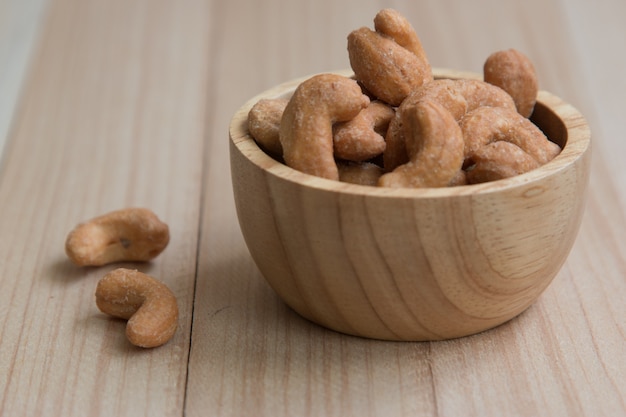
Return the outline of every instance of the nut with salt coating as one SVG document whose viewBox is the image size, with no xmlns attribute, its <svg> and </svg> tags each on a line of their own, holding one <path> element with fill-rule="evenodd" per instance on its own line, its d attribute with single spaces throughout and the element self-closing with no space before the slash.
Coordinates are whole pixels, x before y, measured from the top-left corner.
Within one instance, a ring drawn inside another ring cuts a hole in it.
<svg viewBox="0 0 626 417">
<path fill-rule="evenodd" d="M 409 21 L 400 13 L 396 10 L 388 8 L 379 11 L 374 18 L 374 27 L 376 32 L 381 34 L 394 40 L 397 44 L 410 51 L 416 56 L 420 58 L 420 62 L 423 66 L 422 70 L 426 81 L 432 80 L 432 70 L 428 62 L 425 51 L 417 34 Z"/>
<path fill-rule="evenodd" d="M 473 184 L 487 182 L 512 177 L 527 172 L 540 166 L 536 160 L 525 152 L 518 146 L 510 142 L 502 141 L 490 143 L 479 148 L 471 155 L 471 165 L 467 171 L 466 175 L 468 183 Z"/>
<path fill-rule="evenodd" d="M 511 96 L 499 87 L 478 80 L 466 79 L 439 79 L 423 85 L 412 92 L 397 109 L 395 117 L 391 120 L 386 137 L 386 146 L 383 157 L 385 171 L 391 171 L 400 165 L 408 161 L 408 156 L 405 145 L 405 130 L 402 126 L 402 115 L 406 109 L 414 106 L 418 102 L 426 100 L 436 102 L 449 112 L 458 123 L 466 113 L 483 106 L 494 107 L 502 107 L 515 110 L 515 104 Z"/>
<path fill-rule="evenodd" d="M 369 106 L 362 110 L 350 121 L 338 123 L 333 127 L 334 153 L 337 158 L 358 162 L 368 160 L 382 154 L 385 148 L 385 135 L 390 121 L 395 113 L 391 107 L 381 102 L 376 101 L 372 101 Z"/>
<path fill-rule="evenodd" d="M 94 218 L 78 225 L 68 234 L 65 244 L 65 251 L 70 260 L 80 266 L 98 266 L 121 261 L 148 261 L 159 255 L 167 246 L 170 238 L 168 225 L 160 220 L 151 210 L 144 208 L 127 208 L 108 213 Z"/>
<path fill-rule="evenodd" d="M 173 337 L 178 325 L 178 308 L 175 296 L 166 285 L 150 276 L 136 270 L 118 268 L 105 275 L 98 283 L 95 294 L 97 306 L 103 313 L 128 320 L 126 327 L 126 336 L 131 343 L 139 347 L 150 348 L 163 345 Z"/>
<path fill-rule="evenodd" d="M 385 9 L 375 16 L 375 32 L 365 26 L 353 31 L 348 35 L 348 52 L 350 64 L 355 74 L 356 79 L 363 83 L 366 89 L 379 99 L 393 106 L 398 106 L 409 95 L 412 90 L 433 79 L 432 70 L 415 31 L 407 20 L 395 10 Z"/>
<path fill-rule="evenodd" d="M 406 149 L 409 156 L 408 162 L 383 175 L 378 182 L 379 186 L 398 188 L 446 187 L 454 181 L 462 167 L 464 142 L 461 130 L 457 122 L 449 111 L 444 106 L 433 100 L 420 101 L 409 107 L 402 114 L 402 124 L 406 141 Z"/>
<path fill-rule="evenodd" d="M 550 141 L 540 129 L 528 119 L 514 110 L 496 107 L 479 107 L 465 115 L 461 122 L 461 127 L 465 143 L 465 159 L 471 159 L 473 154 L 480 148 L 489 143 L 500 141 L 510 142 L 516 145 L 542 165 L 553 159 L 561 150 L 558 145 Z"/>
<path fill-rule="evenodd" d="M 483 69 L 484 78 L 485 82 L 495 85 L 501 88 L 511 95 L 514 100 L 518 112 L 525 117 L 530 117 L 535 106 L 538 92 L 538 81 L 534 66 L 529 58 L 521 52 L 514 49 L 509 49 L 492 53 L 487 59 L 484 64 Z"/>
<path fill-rule="evenodd" d="M 376 186 L 380 177 L 384 172 L 382 168 L 375 164 L 370 162 L 350 162 L 344 161 L 339 163 L 338 162 L 339 176 L 339 180 L 342 182 L 361 185 Z"/>
<path fill-rule="evenodd" d="M 263 99 L 258 101 L 251 109 L 248 114 L 248 128 L 250 133 L 262 149 L 271 154 L 278 156 L 282 156 L 282 147 L 280 143 L 279 134 L 280 124 L 283 112 L 288 102 L 287 98 L 278 98 L 274 99 Z"/>
<path fill-rule="evenodd" d="M 338 180 L 338 170 L 334 159 L 333 124 L 337 122 L 348 121 L 358 115 L 370 102 L 369 98 L 364 94 L 356 81 L 347 77 L 335 74 L 321 74 L 312 77 L 300 84 L 296 89 L 285 109 L 281 121 L 279 133 L 280 140 L 283 150 L 283 157 L 287 165 L 302 172 L 324 178 Z"/>
</svg>

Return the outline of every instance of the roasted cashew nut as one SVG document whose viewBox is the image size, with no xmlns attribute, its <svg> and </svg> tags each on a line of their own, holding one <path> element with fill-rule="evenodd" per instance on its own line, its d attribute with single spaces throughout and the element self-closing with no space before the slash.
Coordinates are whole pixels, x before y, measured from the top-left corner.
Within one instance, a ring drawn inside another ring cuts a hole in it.
<svg viewBox="0 0 626 417">
<path fill-rule="evenodd" d="M 280 143 L 279 134 L 280 124 L 283 113 L 289 99 L 281 98 L 275 99 L 261 99 L 252 107 L 248 114 L 248 129 L 251 135 L 263 150 L 275 156 L 282 156 L 282 147 Z"/>
<path fill-rule="evenodd" d="M 483 69 L 484 78 L 485 82 L 495 85 L 501 88 L 511 95 L 516 105 L 517 111 L 524 117 L 530 117 L 534 109 L 536 102 L 538 91 L 538 81 L 534 66 L 529 58 L 520 52 L 514 49 L 493 52 L 487 59 L 484 64 Z"/>
<path fill-rule="evenodd" d="M 471 157 L 471 165 L 467 170 L 466 176 L 468 183 L 472 184 L 498 180 L 522 174 L 540 166 L 536 160 L 516 145 L 510 142 L 499 141 L 490 143 L 481 147 L 474 152 Z"/>
<path fill-rule="evenodd" d="M 129 208 L 111 212 L 78 225 L 68 234 L 65 245 L 66 255 L 76 264 L 82 266 L 99 266 L 113 262 L 126 261 L 148 261 L 160 254 L 168 244 L 170 238 L 168 225 L 164 223 L 150 210 L 143 208 Z"/>
<path fill-rule="evenodd" d="M 98 283 L 95 294 L 97 307 L 104 313 L 120 318 L 128 320 L 126 327 L 126 335 L 129 341 L 136 346 L 148 348 L 161 346 L 172 338 L 177 328 L 178 322 L 178 308 L 176 298 L 167 286 L 153 278 L 136 270 L 120 268 L 114 270 L 103 277 Z"/>
<path fill-rule="evenodd" d="M 356 81 L 340 75 L 332 74 L 320 74 L 312 77 L 299 85 L 285 108 L 281 122 L 279 134 L 285 162 L 288 166 L 306 173 L 329 179 L 338 180 L 338 170 L 334 159 L 332 126 L 336 122 L 351 120 L 364 108 L 370 103 L 369 98 L 364 94 Z"/>
<path fill-rule="evenodd" d="M 376 101 L 372 101 L 369 106 L 359 112 L 359 114 L 350 121 L 338 123 L 333 127 L 334 153 L 336 158 L 357 162 L 368 160 L 382 154 L 385 148 L 385 135 L 390 121 L 395 113 L 391 107 L 381 102 Z"/>
<path fill-rule="evenodd" d="M 350 64 L 355 74 L 356 79 L 362 83 L 369 92 L 379 99 L 393 106 L 397 106 L 417 87 L 432 80 L 432 71 L 417 35 L 408 21 L 396 11 L 388 9 L 376 15 L 376 32 L 366 27 L 352 31 L 348 36 L 348 52 Z"/>
<path fill-rule="evenodd" d="M 458 174 L 462 167 L 464 142 L 460 127 L 450 112 L 437 102 L 430 100 L 424 100 L 406 108 L 402 115 L 402 124 L 406 141 L 406 147 L 409 157 L 409 162 L 399 166 L 392 171 L 381 176 L 378 185 L 386 187 L 406 187 L 410 188 L 433 187 L 443 187 L 449 185 Z"/>
<path fill-rule="evenodd" d="M 548 140 L 544 133 L 532 122 L 514 110 L 496 107 L 480 107 L 466 114 L 460 123 L 465 143 L 465 159 L 472 159 L 472 155 L 480 148 L 492 142 L 505 141 L 516 145 L 542 165 L 553 159 L 561 150 L 558 145 Z"/>
<path fill-rule="evenodd" d="M 383 157 L 385 170 L 390 171 L 409 160 L 405 145 L 404 130 L 402 126 L 402 113 L 416 103 L 425 100 L 437 102 L 450 112 L 456 121 L 460 121 L 466 113 L 480 107 L 484 106 L 509 108 L 515 110 L 515 104 L 510 95 L 498 87 L 479 80 L 465 79 L 439 79 L 423 85 L 411 93 L 399 107 L 389 126 L 386 138 L 386 146 Z"/>
<path fill-rule="evenodd" d="M 380 177 L 384 173 L 382 167 L 370 162 L 359 162 L 341 161 L 338 163 L 339 175 L 339 180 L 342 182 L 361 185 L 376 186 Z"/>
<path fill-rule="evenodd" d="M 423 66 L 422 70 L 424 73 L 425 81 L 432 81 L 432 70 L 428 62 L 426 54 L 421 42 L 416 32 L 408 20 L 400 13 L 396 9 L 381 9 L 374 18 L 374 27 L 376 32 L 386 36 L 394 40 L 397 44 L 410 51 L 420 59 L 420 62 Z"/>
</svg>

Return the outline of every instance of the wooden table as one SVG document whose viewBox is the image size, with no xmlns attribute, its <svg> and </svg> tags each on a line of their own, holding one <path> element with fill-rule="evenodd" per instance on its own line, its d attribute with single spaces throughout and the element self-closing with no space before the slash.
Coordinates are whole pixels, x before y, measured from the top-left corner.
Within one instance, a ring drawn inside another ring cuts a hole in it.
<svg viewBox="0 0 626 417">
<path fill-rule="evenodd" d="M 619 0 L 440 1 L 432 2 L 317 1 L 313 2 L 219 0 L 0 0 L 0 120 L 6 120 L 0 139 L 5 142 L 0 165 L 0 412 L 2 416 L 168 415 L 209 416 L 626 416 L 626 147 L 624 117 L 626 90 L 626 3 Z M 360 339 L 325 330 L 302 319 L 285 306 L 262 279 L 245 246 L 236 219 L 229 175 L 227 127 L 231 116 L 244 101 L 271 86 L 296 77 L 348 67 L 346 36 L 352 29 L 371 25 L 376 11 L 390 5 L 408 16 L 422 39 L 432 65 L 481 72 L 483 60 L 493 51 L 514 47 L 533 59 L 543 88 L 569 101 L 586 116 L 592 128 L 594 153 L 587 207 L 580 233 L 568 261 L 539 301 L 517 318 L 493 330 L 472 337 L 433 343 L 395 343 Z M 96 307 L 93 295 L 98 278 L 119 265 L 85 268 L 73 266 L 64 255 L 64 237 L 79 222 L 126 205 L 151 207 L 171 228 L 171 245 L 150 264 L 129 264 L 166 282 L 178 297 L 181 323 L 173 340 L 158 349 L 144 350 L 130 346 L 124 335 L 124 322 L 106 317 Z"/>
</svg>

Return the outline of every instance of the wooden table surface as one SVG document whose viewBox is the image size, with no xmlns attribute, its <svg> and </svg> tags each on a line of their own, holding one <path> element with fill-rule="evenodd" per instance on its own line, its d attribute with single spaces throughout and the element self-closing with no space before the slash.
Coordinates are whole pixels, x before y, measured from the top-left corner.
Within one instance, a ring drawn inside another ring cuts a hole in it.
<svg viewBox="0 0 626 417">
<path fill-rule="evenodd" d="M 0 0 L 0 209 L 0 415 L 5 416 L 559 416 L 626 416 L 626 147 L 624 117 L 626 90 L 626 3 L 621 0 L 440 1 L 436 2 L 319 0 L 314 2 L 234 0 Z M 230 180 L 227 129 L 231 116 L 247 99 L 280 82 L 318 72 L 347 68 L 346 36 L 352 29 L 371 25 L 375 13 L 386 6 L 398 9 L 413 23 L 434 66 L 481 72 L 484 59 L 493 51 L 516 47 L 534 61 L 542 87 L 578 107 L 592 126 L 593 164 L 586 211 L 578 238 L 564 267 L 541 298 L 522 315 L 491 331 L 462 339 L 427 343 L 395 343 L 361 339 L 332 332 L 305 321 L 284 305 L 262 279 L 244 244 L 236 218 Z M 71 265 L 64 253 L 65 236 L 78 222 L 126 206 L 148 206 L 170 225 L 171 241 L 165 252 L 149 264 L 129 264 L 162 280 L 177 294 L 180 310 L 179 328 L 173 340 L 158 349 L 146 350 L 130 346 L 124 335 L 124 323 L 99 313 L 93 295 L 98 278 L 121 264 L 86 268 Z"/>
</svg>

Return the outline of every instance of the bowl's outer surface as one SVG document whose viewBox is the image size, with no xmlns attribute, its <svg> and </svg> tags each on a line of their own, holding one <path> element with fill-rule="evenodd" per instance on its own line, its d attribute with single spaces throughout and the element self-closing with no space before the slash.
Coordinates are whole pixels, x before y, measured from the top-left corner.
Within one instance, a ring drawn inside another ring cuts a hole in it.
<svg viewBox="0 0 626 417">
<path fill-rule="evenodd" d="M 248 101 L 233 118 L 230 128 L 231 172 L 237 213 L 244 238 L 254 260 L 266 280 L 285 302 L 301 315 L 321 325 L 345 333 L 372 338 L 392 340 L 436 340 L 470 335 L 499 325 L 524 311 L 550 283 L 564 263 L 577 235 L 584 207 L 590 160 L 590 133 L 583 117 L 571 106 L 549 93 L 541 92 L 533 119 L 554 141 L 567 144 L 557 158 L 539 169 L 514 178 L 486 184 L 440 189 L 394 190 L 348 184 L 312 177 L 288 168 L 263 153 L 247 133 L 246 120 L 249 109 L 261 96 L 272 97 L 288 94 L 301 80 L 295 80 Z M 456 78 L 476 75 L 439 70 L 438 74 Z"/>
</svg>

